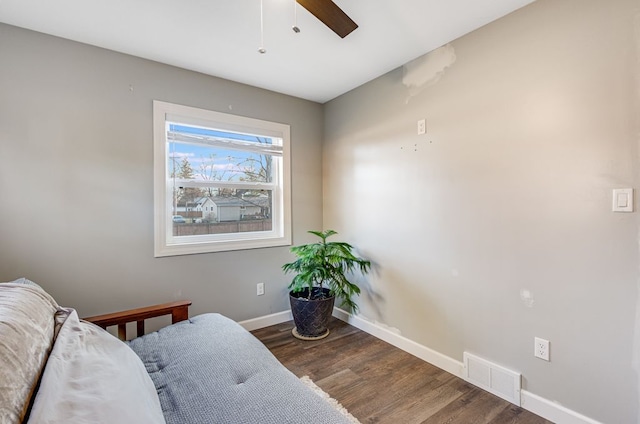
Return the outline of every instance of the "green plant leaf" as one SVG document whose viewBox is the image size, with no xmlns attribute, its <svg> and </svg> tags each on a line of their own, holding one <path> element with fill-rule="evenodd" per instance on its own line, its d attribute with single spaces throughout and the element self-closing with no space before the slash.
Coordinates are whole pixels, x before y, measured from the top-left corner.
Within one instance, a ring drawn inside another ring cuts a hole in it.
<svg viewBox="0 0 640 424">
<path fill-rule="evenodd" d="M 346 275 L 358 271 L 365 276 L 370 270 L 371 264 L 368 260 L 360 258 L 353 254 L 353 246 L 345 242 L 327 242 L 328 238 L 337 234 L 335 230 L 310 231 L 308 232 L 318 237 L 321 241 L 292 247 L 290 251 L 298 258 L 293 262 L 284 264 L 282 268 L 285 273 L 296 273 L 288 287 L 294 292 L 299 292 L 308 288 L 310 295 L 313 287 L 326 287 L 330 290 L 330 294 L 339 297 L 342 301 L 341 305 L 346 307 L 351 311 L 356 312 L 358 308 L 352 298 L 361 292 L 357 285 L 349 281 Z"/>
</svg>

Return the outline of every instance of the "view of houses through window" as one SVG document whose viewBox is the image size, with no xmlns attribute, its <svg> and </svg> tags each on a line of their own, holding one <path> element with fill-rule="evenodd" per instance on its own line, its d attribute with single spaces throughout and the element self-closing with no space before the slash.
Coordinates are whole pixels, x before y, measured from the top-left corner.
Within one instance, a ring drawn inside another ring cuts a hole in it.
<svg viewBox="0 0 640 424">
<path fill-rule="evenodd" d="M 273 180 L 274 162 L 274 147 L 273 138 L 242 134 L 168 123 L 168 166 L 172 187 L 172 216 L 174 236 L 259 231 L 270 231 L 272 227 L 272 217 L 273 189 L 268 187 Z"/>
</svg>

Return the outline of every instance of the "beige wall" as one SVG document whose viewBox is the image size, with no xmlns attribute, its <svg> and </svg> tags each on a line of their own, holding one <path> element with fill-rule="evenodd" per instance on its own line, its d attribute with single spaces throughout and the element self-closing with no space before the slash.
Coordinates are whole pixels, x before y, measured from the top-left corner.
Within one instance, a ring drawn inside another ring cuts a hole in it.
<svg viewBox="0 0 640 424">
<path fill-rule="evenodd" d="M 292 142 L 294 243 L 305 239 L 307 229 L 322 227 L 321 170 L 322 105 L 303 100 L 0 24 L 0 274 L 0 282 L 23 276 L 42 284 L 63 305 L 76 307 L 83 316 L 181 298 L 193 299 L 192 314 L 217 310 L 239 321 L 287 310 L 286 282 L 279 266 L 292 258 L 287 247 L 164 258 L 153 258 L 152 99 L 290 124 Z M 266 295 L 256 297 L 257 282 L 266 282 Z"/>
<path fill-rule="evenodd" d="M 406 337 L 460 361 L 465 350 L 523 373 L 524 389 L 605 423 L 638 423 L 638 378 L 631 362 L 640 352 L 633 350 L 638 292 L 638 214 L 611 213 L 612 188 L 640 187 L 638 173 L 638 48 L 640 4 L 637 0 L 541 0 L 452 43 L 457 58 L 439 81 L 414 96 L 402 83 L 403 69 L 397 69 L 325 105 L 325 138 L 323 162 L 325 228 L 334 228 L 377 263 L 378 273 L 370 281 L 370 292 L 361 298 L 361 315 L 399 330 Z M 534 336 L 551 340 L 551 363 L 533 357 Z M 416 121 L 427 118 L 428 135 L 416 136 Z"/>
</svg>

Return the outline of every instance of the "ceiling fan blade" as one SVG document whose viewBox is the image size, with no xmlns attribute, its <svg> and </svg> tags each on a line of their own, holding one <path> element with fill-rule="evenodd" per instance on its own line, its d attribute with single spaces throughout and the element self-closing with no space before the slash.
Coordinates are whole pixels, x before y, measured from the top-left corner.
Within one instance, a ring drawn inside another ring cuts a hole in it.
<svg viewBox="0 0 640 424">
<path fill-rule="evenodd" d="M 295 0 L 302 6 L 342 38 L 344 38 L 359 26 L 338 6 L 332 0 Z"/>
</svg>

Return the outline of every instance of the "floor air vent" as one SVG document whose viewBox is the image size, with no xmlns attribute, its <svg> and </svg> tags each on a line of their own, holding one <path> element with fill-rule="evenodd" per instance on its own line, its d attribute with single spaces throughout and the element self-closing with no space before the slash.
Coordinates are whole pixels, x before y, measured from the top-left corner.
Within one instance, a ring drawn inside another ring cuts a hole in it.
<svg viewBox="0 0 640 424">
<path fill-rule="evenodd" d="M 520 406 L 521 374 L 512 371 L 471 354 L 464 352 L 463 356 L 464 360 L 464 377 L 466 381 L 479 387 L 514 404 Z"/>
</svg>

